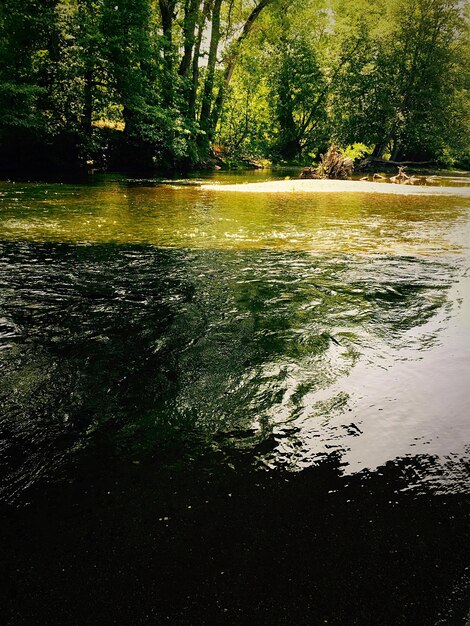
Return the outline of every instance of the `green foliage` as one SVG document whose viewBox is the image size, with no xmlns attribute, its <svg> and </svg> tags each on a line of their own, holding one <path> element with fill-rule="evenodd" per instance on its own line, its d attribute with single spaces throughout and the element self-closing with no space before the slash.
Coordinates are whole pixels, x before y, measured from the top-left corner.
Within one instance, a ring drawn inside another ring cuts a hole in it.
<svg viewBox="0 0 470 626">
<path fill-rule="evenodd" d="M 42 117 L 36 103 L 45 90 L 37 85 L 23 84 L 5 81 L 0 83 L 0 128 L 18 128 L 29 129 L 33 131 L 42 129 L 43 123 Z"/>
<path fill-rule="evenodd" d="M 255 102 L 267 98 L 261 94 L 267 79 L 270 90 L 267 102 L 272 118 L 263 127 L 265 155 L 290 160 L 302 160 L 308 164 L 332 143 L 349 146 L 362 143 L 362 156 L 373 151 L 377 156 L 422 160 L 455 161 L 468 152 L 470 140 L 470 105 L 468 91 L 470 59 L 468 25 L 461 4 L 453 0 L 386 0 L 371 2 L 364 0 L 320 2 L 316 0 L 301 3 L 292 3 L 288 9 L 264 14 L 259 36 L 251 41 L 245 53 L 261 70 L 262 82 L 258 70 L 253 74 L 250 67 L 239 66 L 236 77 L 237 85 L 251 82 L 250 101 Z M 244 140 L 245 145 L 259 144 L 255 139 L 262 115 L 262 105 L 251 109 L 250 132 Z M 230 119 L 244 119 L 241 103 L 231 101 L 226 103 L 231 110 Z M 224 128 L 219 136 L 224 139 Z"/>
<path fill-rule="evenodd" d="M 357 39 L 359 55 L 352 66 L 343 68 L 333 102 L 333 123 L 338 139 L 344 143 L 360 139 L 366 143 L 375 144 L 377 156 L 381 156 L 390 146 L 392 158 L 437 158 L 447 144 L 454 142 L 451 132 L 462 126 L 449 124 L 453 106 L 458 99 L 459 75 L 468 75 L 468 69 L 461 64 L 462 26 L 461 12 L 458 3 L 447 0 L 390 0 L 383 5 L 384 13 L 377 17 L 367 13 L 359 29 L 349 35 Z"/>
<path fill-rule="evenodd" d="M 35 2 L 31 0 L 5 0 L 0 6 L 0 133 L 17 127 L 23 130 L 42 131 L 44 124 L 43 113 L 40 106 L 42 99 L 46 92 L 47 75 L 41 57 L 47 54 L 47 44 L 50 40 L 52 16 L 55 2 Z"/>
<path fill-rule="evenodd" d="M 322 105 L 322 96 L 325 85 L 325 81 L 316 58 L 315 52 L 304 38 L 300 36 L 293 38 L 288 36 L 281 38 L 273 59 L 273 69 L 271 75 L 271 95 L 278 126 L 278 137 L 275 149 L 281 158 L 288 160 L 295 158 L 305 147 L 310 148 L 315 127 L 324 120 L 325 109 Z"/>
<path fill-rule="evenodd" d="M 350 158 L 354 160 L 352 161 L 357 161 L 362 159 L 371 152 L 371 148 L 362 143 L 355 143 L 348 146 L 342 151 L 342 155 L 346 158 Z"/>
<path fill-rule="evenodd" d="M 236 159 L 245 158 L 263 158 L 269 153 L 272 137 L 272 114 L 270 104 L 270 93 L 264 69 L 258 59 L 250 54 L 251 50 L 248 46 L 245 53 L 240 60 L 238 69 L 235 78 L 232 83 L 221 118 L 217 140 L 224 148 L 225 155 Z"/>
<path fill-rule="evenodd" d="M 186 167 L 210 160 L 213 143 L 218 144 L 218 153 L 234 161 L 250 158 L 310 162 L 334 143 L 346 147 L 345 154 L 356 160 L 371 152 L 378 156 L 423 160 L 434 159 L 448 166 L 466 165 L 470 151 L 470 63 L 469 8 L 457 0 L 307 0 L 258 0 L 259 4 L 238 0 L 184 0 L 3 0 L 0 6 L 0 150 L 6 154 L 20 136 L 31 153 L 38 145 L 84 163 L 90 159 L 107 167 L 133 165 Z"/>
</svg>

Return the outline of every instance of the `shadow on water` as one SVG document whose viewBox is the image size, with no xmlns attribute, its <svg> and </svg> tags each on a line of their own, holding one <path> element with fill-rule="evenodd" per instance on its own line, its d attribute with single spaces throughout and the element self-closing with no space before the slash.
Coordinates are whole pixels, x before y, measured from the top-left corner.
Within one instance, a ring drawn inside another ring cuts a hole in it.
<svg viewBox="0 0 470 626">
<path fill-rule="evenodd" d="M 72 484 L 43 490 L 27 509 L 10 510 L 2 525 L 2 535 L 9 538 L 3 553 L 4 624 L 150 624 L 166 622 L 181 624 L 371 624 L 446 624 L 463 624 L 468 598 L 468 499 L 454 494 L 430 496 L 425 492 L 411 496 L 407 489 L 416 469 L 429 460 L 418 457 L 393 461 L 373 473 L 365 472 L 345 479 L 341 474 L 341 457 L 334 452 L 301 473 L 254 471 L 241 459 L 231 468 L 214 458 L 212 470 L 208 459 L 178 468 L 160 468 L 149 459 L 138 465 L 101 457 L 77 474 Z"/>
</svg>

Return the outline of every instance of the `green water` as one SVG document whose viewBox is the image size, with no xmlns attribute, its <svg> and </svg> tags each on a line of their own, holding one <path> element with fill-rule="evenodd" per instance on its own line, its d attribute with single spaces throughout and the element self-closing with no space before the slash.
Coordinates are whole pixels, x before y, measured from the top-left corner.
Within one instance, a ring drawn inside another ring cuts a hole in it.
<svg viewBox="0 0 470 626">
<path fill-rule="evenodd" d="M 345 473 L 374 468 L 399 457 L 423 453 L 439 460 L 419 471 L 409 485 L 435 484 L 437 490 L 465 490 L 465 443 L 469 441 L 470 319 L 470 201 L 464 197 L 383 196 L 379 194 L 225 194 L 199 189 L 195 180 L 166 183 L 109 178 L 90 184 L 0 183 L 0 340 L 3 495 L 13 501 L 38 480 L 67 476 L 72 459 L 84 459 L 96 449 L 137 463 L 179 441 L 190 456 L 218 453 L 222 463 L 230 463 L 231 450 L 244 450 L 248 463 L 268 467 L 281 465 L 295 471 L 311 465 L 333 453 L 341 457 Z"/>
<path fill-rule="evenodd" d="M 125 180 L 93 185 L 0 184 L 2 238 L 9 240 L 85 243 L 147 244 L 161 247 L 244 250 L 272 249 L 339 254 L 347 253 L 380 254 L 441 254 L 460 250 L 459 230 L 466 224 L 468 203 L 467 198 L 414 197 L 404 196 L 399 198 L 372 194 L 306 194 L 267 195 L 224 194 L 199 189 L 195 181 L 191 185 L 173 184 L 160 185 Z"/>
</svg>

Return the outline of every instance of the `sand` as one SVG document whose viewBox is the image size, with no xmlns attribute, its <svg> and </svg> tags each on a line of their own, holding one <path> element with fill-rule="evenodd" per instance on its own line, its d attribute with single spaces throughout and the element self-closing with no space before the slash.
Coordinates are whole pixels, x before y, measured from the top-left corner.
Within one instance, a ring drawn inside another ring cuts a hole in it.
<svg viewBox="0 0 470 626">
<path fill-rule="evenodd" d="M 387 183 L 380 183 L 363 181 L 317 180 L 301 179 L 297 180 L 285 180 L 240 184 L 204 184 L 200 187 L 206 190 L 228 192 L 261 193 L 332 193 L 349 192 L 412 195 L 453 196 L 470 197 L 470 187 L 455 187 L 421 186 Z"/>
</svg>

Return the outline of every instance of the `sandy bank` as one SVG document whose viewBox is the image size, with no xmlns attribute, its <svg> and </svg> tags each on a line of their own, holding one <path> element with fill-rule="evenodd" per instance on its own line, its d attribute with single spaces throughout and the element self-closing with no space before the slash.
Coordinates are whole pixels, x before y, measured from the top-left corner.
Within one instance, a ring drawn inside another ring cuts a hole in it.
<svg viewBox="0 0 470 626">
<path fill-rule="evenodd" d="M 470 187 L 431 187 L 361 181 L 319 180 L 305 180 L 290 180 L 270 181 L 259 183 L 235 184 L 202 184 L 202 188 L 208 190 L 233 192 L 268 193 L 287 193 L 291 192 L 302 193 L 310 193 L 315 192 L 328 193 L 349 192 L 409 195 L 437 195 L 470 197 Z"/>
</svg>

